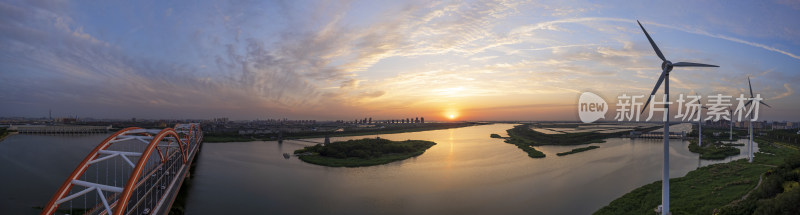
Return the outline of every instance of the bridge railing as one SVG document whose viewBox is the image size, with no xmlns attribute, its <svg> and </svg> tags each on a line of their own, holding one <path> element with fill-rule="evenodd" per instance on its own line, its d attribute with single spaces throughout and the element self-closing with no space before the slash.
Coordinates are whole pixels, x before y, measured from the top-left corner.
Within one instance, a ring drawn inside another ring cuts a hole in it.
<svg viewBox="0 0 800 215">
<path fill-rule="evenodd" d="M 187 163 L 199 148 L 203 138 L 198 124 L 180 124 L 174 127 L 160 130 L 138 128 L 134 127 L 121 130 L 111 135 L 102 142 L 80 163 L 55 194 L 41 214 L 150 214 L 170 206 L 175 195 L 171 193 L 177 191 L 189 167 Z"/>
</svg>

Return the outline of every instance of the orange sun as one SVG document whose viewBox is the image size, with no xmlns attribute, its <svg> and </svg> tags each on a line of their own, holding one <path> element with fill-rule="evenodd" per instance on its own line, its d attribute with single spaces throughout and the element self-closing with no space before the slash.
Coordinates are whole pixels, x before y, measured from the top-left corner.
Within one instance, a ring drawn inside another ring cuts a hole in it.
<svg viewBox="0 0 800 215">
<path fill-rule="evenodd" d="M 443 113 L 443 116 L 448 120 L 456 120 L 460 115 L 458 111 L 454 110 L 448 110 Z"/>
</svg>

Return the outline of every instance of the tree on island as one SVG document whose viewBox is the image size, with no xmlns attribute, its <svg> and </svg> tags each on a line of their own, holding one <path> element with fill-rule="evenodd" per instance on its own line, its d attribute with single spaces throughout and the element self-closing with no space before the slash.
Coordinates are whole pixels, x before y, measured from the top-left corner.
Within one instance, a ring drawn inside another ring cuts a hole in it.
<svg viewBox="0 0 800 215">
<path fill-rule="evenodd" d="M 348 167 L 369 166 L 383 164 L 405 159 L 419 155 L 437 143 L 419 140 L 394 141 L 378 138 L 374 139 L 370 138 L 364 138 L 366 139 L 342 141 L 324 145 L 320 144 L 315 145 L 296 150 L 294 153 L 299 155 L 299 159 L 309 163 L 326 166 L 341 167 Z"/>
</svg>

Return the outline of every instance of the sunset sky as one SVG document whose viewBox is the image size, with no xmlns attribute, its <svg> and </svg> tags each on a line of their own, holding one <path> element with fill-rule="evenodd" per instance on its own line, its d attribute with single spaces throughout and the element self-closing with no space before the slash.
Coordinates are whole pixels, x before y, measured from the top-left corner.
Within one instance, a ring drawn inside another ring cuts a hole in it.
<svg viewBox="0 0 800 215">
<path fill-rule="evenodd" d="M 27 0 L 0 2 L 0 117 L 43 117 L 51 108 L 54 115 L 102 118 L 201 118 L 228 117 L 232 119 L 280 118 L 332 120 L 371 117 L 378 119 L 423 116 L 431 120 L 445 120 L 452 114 L 457 120 L 577 120 L 577 99 L 581 92 L 591 91 L 614 103 L 619 94 L 647 95 L 660 75 L 660 63 L 635 20 L 640 20 L 669 60 L 717 64 L 721 68 L 675 69 L 671 74 L 671 91 L 676 93 L 723 94 L 737 96 L 747 90 L 747 76 L 751 76 L 754 89 L 774 108 L 761 110 L 761 119 L 800 121 L 800 97 L 795 91 L 800 85 L 800 1 L 665 1 L 660 3 L 632 1 L 213 1 L 97 1 Z"/>
</svg>

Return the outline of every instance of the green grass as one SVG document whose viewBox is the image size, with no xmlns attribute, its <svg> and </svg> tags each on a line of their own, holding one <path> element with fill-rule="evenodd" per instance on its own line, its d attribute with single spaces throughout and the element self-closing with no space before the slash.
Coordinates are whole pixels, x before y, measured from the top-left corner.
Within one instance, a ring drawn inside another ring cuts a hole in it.
<svg viewBox="0 0 800 215">
<path fill-rule="evenodd" d="M 757 153 L 753 163 L 749 163 L 744 159 L 706 166 L 690 172 L 684 177 L 670 179 L 670 204 L 672 214 L 712 214 L 715 210 L 723 212 L 718 214 L 762 214 L 757 210 L 761 210 L 766 214 L 780 214 L 771 209 L 779 208 L 778 211 L 786 211 L 785 205 L 798 205 L 786 203 L 789 202 L 796 203 L 800 195 L 795 193 L 798 189 L 758 200 L 750 200 L 750 198 L 758 198 L 761 187 L 775 187 L 768 185 L 767 179 L 776 172 L 774 165 L 785 165 L 791 159 L 800 159 L 800 153 L 795 149 L 787 147 L 777 147 L 769 142 L 769 140 L 757 139 L 761 153 Z M 608 205 L 599 210 L 594 214 L 654 214 L 653 209 L 661 203 L 661 180 L 638 188 L 613 201 Z M 732 204 L 732 202 L 739 200 L 756 186 L 761 175 L 766 175 L 763 184 L 748 197 L 748 201 Z M 783 183 L 776 183 L 780 188 Z"/>
<path fill-rule="evenodd" d="M 798 149 L 784 143 L 778 142 L 772 142 L 772 140 L 761 138 L 755 138 L 754 141 L 758 144 L 758 148 L 759 152 L 754 153 L 754 162 L 763 164 L 772 165 L 779 165 L 784 163 L 786 158 L 794 155 L 800 153 Z"/>
<path fill-rule="evenodd" d="M 532 130 L 528 124 L 514 126 L 512 129 L 507 130 L 509 137 L 505 142 L 516 145 L 519 148 L 528 153 L 529 157 L 536 158 L 543 158 L 547 156 L 544 153 L 535 149 L 534 146 L 553 145 L 578 145 L 594 143 L 604 143 L 606 138 L 619 137 L 628 133 L 629 131 L 604 134 L 605 133 L 588 132 L 560 134 L 545 134 Z M 557 126 L 577 126 L 577 124 L 571 124 L 567 125 L 547 125 L 548 127 Z M 658 128 L 653 126 L 653 128 L 641 129 L 637 131 L 648 131 L 656 129 Z"/>
<path fill-rule="evenodd" d="M 767 142 L 763 143 L 759 142 L 759 150 L 767 148 L 767 151 L 775 152 L 775 157 L 781 157 L 783 158 L 779 165 L 770 169 L 766 172 L 761 185 L 755 190 L 743 201 L 733 203 L 719 209 L 719 214 L 800 214 L 800 189 L 797 189 L 797 185 L 800 180 L 800 153 L 794 148 L 782 146 L 781 144 L 771 144 Z M 774 162 L 778 159 L 761 159 L 757 156 L 755 162 Z M 767 153 L 759 156 L 770 156 Z"/>
<path fill-rule="evenodd" d="M 757 184 L 760 175 L 767 170 L 768 166 L 750 164 L 742 159 L 728 163 L 710 165 L 690 172 L 684 177 L 670 179 L 670 202 L 672 214 L 711 214 L 714 209 L 721 207 L 739 198 L 745 194 Z M 599 215 L 606 214 L 654 214 L 653 209 L 661 204 L 661 180 L 653 183 L 640 187 L 611 202 L 608 206 L 602 208 L 593 214 Z"/>
<path fill-rule="evenodd" d="M 695 153 L 699 153 L 701 159 L 716 160 L 721 160 L 731 156 L 740 155 L 740 150 L 734 147 L 728 146 L 719 142 L 711 144 L 707 142 L 703 147 L 699 147 L 696 140 L 690 140 L 689 139 L 690 143 L 688 147 L 690 151 Z"/>
<path fill-rule="evenodd" d="M 580 145 L 594 143 L 604 143 L 606 138 L 620 137 L 631 132 L 627 131 L 623 131 L 614 133 L 583 132 L 575 133 L 553 134 L 546 134 L 532 130 L 528 124 L 524 124 L 522 125 L 518 125 L 506 131 L 511 135 L 511 133 L 516 134 L 511 138 L 521 138 L 535 146 L 550 145 Z M 635 130 L 644 132 L 657 129 L 659 127 L 651 127 L 653 128 L 641 129 L 637 129 Z"/>
<path fill-rule="evenodd" d="M 599 148 L 599 146 L 589 146 L 587 147 L 577 148 L 573 149 L 570 151 L 565 152 L 557 153 L 557 156 L 563 156 L 571 154 L 577 153 L 594 149 Z"/>
<path fill-rule="evenodd" d="M 604 139 L 611 137 L 620 135 L 627 132 L 622 132 L 611 134 L 604 134 L 592 132 L 557 134 L 546 134 L 534 131 L 535 130 L 530 129 L 529 125 L 518 125 L 508 131 L 510 137 L 512 133 L 516 134 L 511 138 L 523 138 L 532 145 L 536 146 L 547 145 L 577 145 L 593 143 L 600 143 L 605 142 Z"/>
<path fill-rule="evenodd" d="M 365 139 L 344 141 L 331 143 L 324 146 L 320 144 L 303 148 L 295 151 L 295 154 L 300 154 L 299 159 L 312 164 L 334 167 L 357 167 L 379 165 L 414 157 L 422 154 L 429 148 L 437 144 L 430 141 L 415 140 L 397 141 L 392 141 L 384 139 L 373 139 L 367 138 Z"/>
<path fill-rule="evenodd" d="M 528 154 L 529 157 L 534 158 L 543 158 L 547 156 L 543 152 L 539 151 L 534 148 L 533 141 L 529 139 L 525 136 L 518 134 L 515 129 L 510 129 L 506 131 L 510 137 L 504 141 L 504 142 L 516 145 L 517 147 L 521 149 Z"/>
</svg>

